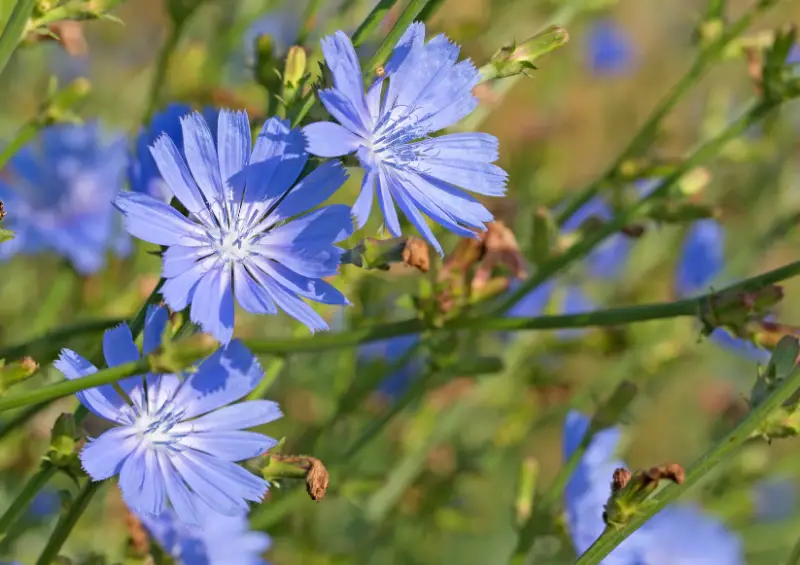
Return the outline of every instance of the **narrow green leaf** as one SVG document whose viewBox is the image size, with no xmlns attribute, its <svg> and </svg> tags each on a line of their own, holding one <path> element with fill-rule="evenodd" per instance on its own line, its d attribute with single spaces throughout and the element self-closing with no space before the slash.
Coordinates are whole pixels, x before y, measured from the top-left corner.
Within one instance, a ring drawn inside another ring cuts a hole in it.
<svg viewBox="0 0 800 565">
<path fill-rule="evenodd" d="M 34 8 L 35 0 L 18 0 L 5 27 L 0 35 L 0 73 L 2 73 L 12 54 L 18 45 L 22 37 L 29 19 Z"/>
<path fill-rule="evenodd" d="M 0 228 L 0 243 L 7 241 L 14 238 L 14 233 L 10 230 Z"/>
</svg>

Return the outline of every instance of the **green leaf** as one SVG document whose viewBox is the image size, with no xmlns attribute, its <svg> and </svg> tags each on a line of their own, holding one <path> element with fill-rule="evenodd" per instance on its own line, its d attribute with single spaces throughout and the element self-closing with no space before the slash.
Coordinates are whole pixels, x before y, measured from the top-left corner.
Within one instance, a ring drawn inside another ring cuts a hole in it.
<svg viewBox="0 0 800 565">
<path fill-rule="evenodd" d="M 18 45 L 25 31 L 25 29 L 34 7 L 35 0 L 18 0 L 5 27 L 0 35 L 0 73 L 2 73 L 12 54 Z"/>
<path fill-rule="evenodd" d="M 12 231 L 5 229 L 0 228 L 0 243 L 2 243 L 9 240 L 14 238 L 15 234 Z"/>
</svg>

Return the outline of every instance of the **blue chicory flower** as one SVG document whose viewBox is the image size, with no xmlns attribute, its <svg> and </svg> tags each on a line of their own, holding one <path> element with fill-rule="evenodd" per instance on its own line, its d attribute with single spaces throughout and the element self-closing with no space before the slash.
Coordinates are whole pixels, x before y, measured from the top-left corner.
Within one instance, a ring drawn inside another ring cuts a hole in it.
<svg viewBox="0 0 800 565">
<path fill-rule="evenodd" d="M 203 515 L 200 529 L 188 527 L 179 520 L 173 511 L 168 511 L 157 517 L 140 516 L 141 520 L 151 535 L 174 561 L 176 565 L 267 565 L 261 555 L 268 550 L 272 543 L 267 533 L 249 530 L 248 518 L 244 515 L 230 516 L 209 512 Z"/>
<path fill-rule="evenodd" d="M 131 190 L 142 193 L 148 194 L 160 200 L 169 203 L 173 196 L 168 185 L 163 179 L 150 149 L 160 136 L 166 135 L 172 139 L 184 158 L 183 149 L 183 135 L 181 125 L 181 119 L 192 113 L 192 108 L 186 104 L 171 104 L 153 116 L 147 128 L 143 128 L 137 137 L 135 150 L 129 159 L 128 176 Z M 202 112 L 216 143 L 218 111 L 208 106 Z"/>
<path fill-rule="evenodd" d="M 234 463 L 263 454 L 278 443 L 273 438 L 243 430 L 270 422 L 282 416 L 276 402 L 256 400 L 232 404 L 247 395 L 262 379 L 263 372 L 256 358 L 238 341 L 233 341 L 207 358 L 194 370 L 180 374 L 146 374 L 146 381 L 138 375 L 117 383 L 133 404 L 128 404 L 110 384 L 76 393 L 80 402 L 94 414 L 117 425 L 88 442 L 80 454 L 82 466 L 92 480 L 99 481 L 118 475 L 123 498 L 128 506 L 139 515 L 158 516 L 166 510 L 168 502 L 180 520 L 190 525 L 200 525 L 204 514 L 212 510 L 230 516 L 247 513 L 249 501 L 261 501 L 269 484 Z M 139 354 L 128 325 L 122 324 L 104 333 L 103 349 L 107 365 L 111 367 L 138 360 Z M 150 307 L 147 312 L 142 353 L 147 355 L 158 347 L 168 320 L 168 311 L 162 307 Z M 79 379 L 98 371 L 91 363 L 73 351 L 64 349 L 54 366 L 70 380 Z"/>
<path fill-rule="evenodd" d="M 53 251 L 69 260 L 78 273 L 89 275 L 96 272 L 104 266 L 108 249 L 124 257 L 130 250 L 130 239 L 119 227 L 113 208 L 113 201 L 122 186 L 126 158 L 126 140 L 121 135 L 106 142 L 98 123 L 83 125 L 58 125 L 43 130 L 38 139 L 15 154 L 0 180 L 0 197 L 8 214 L 3 226 L 16 232 L 14 238 L 0 244 L 0 261 L 18 254 L 33 254 L 45 251 Z"/>
<path fill-rule="evenodd" d="M 419 22 L 411 25 L 397 44 L 381 78 L 374 81 L 365 94 L 359 61 L 349 38 L 341 31 L 322 40 L 323 54 L 333 76 L 334 87 L 319 91 L 320 99 L 327 110 L 340 123 L 320 122 L 304 127 L 311 153 L 323 157 L 336 157 L 355 152 L 365 173 L 360 194 L 352 209 L 358 228 L 367 222 L 376 190 L 387 228 L 393 236 L 401 236 L 401 229 L 395 205 L 439 253 L 444 252 L 421 212 L 450 231 L 465 237 L 472 237 L 494 218 L 485 207 L 458 187 L 489 196 L 501 196 L 505 194 L 507 173 L 492 163 L 498 158 L 498 140 L 486 133 L 456 133 L 433 137 L 428 135 L 451 125 L 468 115 L 478 104 L 471 90 L 478 82 L 480 74 L 469 59 L 456 63 L 460 49 L 442 34 L 425 43 L 425 25 Z"/>
<path fill-rule="evenodd" d="M 797 486 L 791 478 L 769 478 L 757 483 L 753 491 L 754 510 L 757 519 L 766 522 L 781 521 L 793 515 L 797 508 Z"/>
<path fill-rule="evenodd" d="M 619 24 L 607 19 L 596 21 L 591 27 L 587 37 L 587 54 L 590 67 L 597 75 L 618 75 L 630 70 L 633 62 L 633 50 L 630 38 L 626 31 Z"/>
<path fill-rule="evenodd" d="M 358 351 L 359 358 L 366 361 L 378 358 L 382 358 L 388 366 L 398 362 L 411 348 L 416 346 L 419 341 L 419 335 L 405 335 L 379 341 L 371 342 L 361 346 Z M 376 389 L 391 399 L 395 399 L 404 393 L 412 379 L 418 374 L 420 369 L 419 364 L 412 361 L 386 377 Z"/>
<path fill-rule="evenodd" d="M 695 222 L 690 226 L 681 249 L 679 263 L 676 271 L 675 286 L 676 292 L 681 296 L 691 296 L 707 290 L 715 277 L 722 271 L 725 261 L 725 232 L 721 224 L 712 218 Z M 710 336 L 711 340 L 724 348 L 758 362 L 767 363 L 771 353 L 757 346 L 751 341 L 733 336 L 722 328 L 715 328 Z"/>
<path fill-rule="evenodd" d="M 657 514 L 615 549 L 603 560 L 602 565 L 693 565 L 745 565 L 740 539 L 716 519 L 706 514 L 696 505 L 684 504 L 669 506 Z M 584 553 L 606 528 L 602 518 L 605 504 L 610 496 L 610 482 L 615 469 L 625 465 L 620 461 L 612 459 L 621 435 L 618 428 L 608 428 L 595 434 L 565 489 L 565 500 L 567 519 L 573 544 L 578 554 Z M 564 433 L 564 454 L 567 459 L 578 447 L 589 426 L 589 418 L 573 410 L 567 416 Z"/>
<path fill-rule="evenodd" d="M 189 212 L 189 219 L 150 195 L 132 192 L 120 194 L 115 203 L 123 215 L 126 228 L 135 236 L 169 248 L 163 254 L 163 277 L 167 279 L 160 292 L 172 310 L 182 310 L 191 304 L 190 318 L 225 344 L 232 338 L 234 321 L 233 295 L 243 308 L 251 313 L 276 314 L 278 307 L 313 330 L 327 330 L 327 324 L 302 298 L 333 305 L 349 305 L 345 296 L 321 278 L 336 275 L 342 250 L 333 244 L 352 234 L 352 221 L 346 205 L 332 205 L 301 215 L 326 200 L 348 177 L 340 162 L 326 162 L 296 183 L 308 157 L 302 132 L 277 117 L 266 121 L 251 152 L 250 126 L 246 113 L 222 110 L 218 119 L 218 145 L 203 117 L 196 112 L 182 118 L 183 155 L 167 134 L 158 138 L 152 148 L 153 157 L 170 190 Z"/>
</svg>

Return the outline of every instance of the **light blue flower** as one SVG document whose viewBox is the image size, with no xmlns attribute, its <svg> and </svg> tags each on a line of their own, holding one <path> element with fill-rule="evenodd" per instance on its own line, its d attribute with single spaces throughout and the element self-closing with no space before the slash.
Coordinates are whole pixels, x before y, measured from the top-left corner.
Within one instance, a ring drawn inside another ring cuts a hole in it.
<svg viewBox="0 0 800 565">
<path fill-rule="evenodd" d="M 153 116 L 147 128 L 143 128 L 137 137 L 135 150 L 130 160 L 128 171 L 128 176 L 131 190 L 147 194 L 168 203 L 173 196 L 169 187 L 163 179 L 150 149 L 160 136 L 165 135 L 171 138 L 183 156 L 183 135 L 181 125 L 181 119 L 192 113 L 192 108 L 185 104 L 170 104 L 163 110 Z M 202 112 L 216 144 L 218 110 L 207 106 Z"/>
<path fill-rule="evenodd" d="M 590 277 L 598 279 L 609 279 L 617 276 L 629 257 L 631 242 L 627 236 L 620 234 L 616 234 L 607 238 L 594 249 L 585 259 L 585 264 Z M 583 223 L 591 218 L 595 218 L 604 222 L 610 221 L 613 217 L 613 211 L 606 201 L 599 197 L 595 197 L 583 206 L 565 222 L 562 228 L 563 232 L 570 232 L 577 231 Z"/>
<path fill-rule="evenodd" d="M 590 28 L 587 38 L 587 55 L 591 69 L 598 75 L 614 75 L 621 74 L 631 69 L 633 61 L 633 50 L 629 36 L 623 28 L 611 20 L 606 19 L 595 22 Z"/>
<path fill-rule="evenodd" d="M 744 565 L 742 546 L 738 537 L 729 531 L 716 519 L 706 514 L 695 504 L 670 505 L 654 516 L 614 550 L 602 561 L 603 565 Z M 577 554 L 584 553 L 606 528 L 602 518 L 605 504 L 610 496 L 611 479 L 615 469 L 625 465 L 621 461 L 612 459 L 621 436 L 618 428 L 608 428 L 595 434 L 565 489 L 566 514 L 571 538 Z M 589 427 L 590 419 L 574 411 L 567 415 L 564 433 L 564 455 L 566 460 L 576 450 Z"/>
<path fill-rule="evenodd" d="M 178 312 L 191 305 L 190 318 L 222 342 L 229 343 L 234 329 L 234 297 L 247 312 L 275 315 L 280 308 L 313 330 L 327 329 L 327 324 L 302 298 L 335 305 L 349 304 L 342 294 L 321 278 L 336 275 L 342 250 L 334 245 L 353 231 L 348 207 L 335 204 L 301 215 L 329 198 L 348 177 L 340 163 L 326 162 L 297 182 L 308 158 L 302 133 L 279 118 L 270 118 L 264 125 L 251 152 L 250 124 L 246 113 L 223 110 L 219 115 L 217 143 L 204 118 L 196 112 L 182 118 L 183 155 L 169 136 L 161 135 L 152 146 L 153 157 L 170 190 L 189 212 L 188 219 L 153 196 L 132 192 L 119 194 L 117 205 L 123 215 L 126 228 L 136 237 L 168 247 L 163 256 L 163 277 L 167 279 L 161 290 L 167 305 Z"/>
<path fill-rule="evenodd" d="M 14 155 L 0 180 L 0 200 L 4 201 L 7 214 L 3 226 L 15 232 L 15 238 L 0 244 L 0 261 L 18 254 L 33 254 L 45 251 L 53 251 L 69 260 L 80 274 L 92 274 L 104 266 L 109 248 L 120 256 L 129 253 L 130 239 L 119 227 L 113 208 L 113 201 L 122 186 L 127 157 L 126 140 L 122 137 L 115 137 L 106 144 L 98 123 L 82 125 L 58 125 L 46 129 L 37 140 Z"/>
<path fill-rule="evenodd" d="M 227 516 L 212 512 L 205 513 L 201 518 L 200 528 L 188 527 L 179 521 L 174 512 L 168 511 L 157 517 L 140 516 L 143 523 L 152 536 L 177 565 L 267 565 L 261 555 L 268 550 L 271 544 L 270 538 L 266 533 L 249 530 L 247 516 Z"/>
<path fill-rule="evenodd" d="M 422 214 L 460 236 L 471 237 L 493 219 L 490 211 L 460 188 L 488 196 L 504 196 L 507 173 L 492 163 L 498 158 L 498 140 L 493 136 L 482 133 L 456 133 L 433 137 L 428 135 L 454 124 L 472 112 L 478 103 L 471 90 L 479 81 L 479 73 L 470 60 L 457 61 L 460 49 L 442 34 L 425 43 L 425 25 L 414 22 L 401 38 L 384 70 L 384 76 L 374 81 L 365 94 L 359 61 L 349 38 L 341 31 L 322 40 L 323 55 L 333 77 L 334 87 L 318 92 L 323 105 L 339 124 L 328 122 L 315 123 L 305 127 L 310 153 L 324 157 L 336 157 L 355 152 L 365 172 L 361 192 L 352 209 L 359 229 L 367 222 L 376 191 L 387 228 L 393 236 L 401 236 L 401 229 L 395 204 L 441 255 L 442 249 Z"/>
<path fill-rule="evenodd" d="M 234 341 L 207 358 L 195 370 L 180 374 L 150 374 L 131 377 L 117 383 L 133 404 L 127 404 L 111 384 L 78 392 L 77 397 L 92 413 L 117 425 L 88 442 L 80 454 L 81 464 L 92 480 L 99 481 L 119 475 L 119 483 L 125 503 L 139 515 L 159 516 L 171 506 L 180 520 L 188 524 L 200 525 L 205 514 L 211 510 L 231 516 L 247 513 L 249 501 L 262 501 L 269 483 L 234 463 L 258 456 L 276 445 L 275 439 L 243 429 L 265 424 L 282 416 L 277 404 L 264 399 L 232 404 L 249 393 L 262 380 L 263 372 L 257 360 L 240 342 Z M 102 349 L 108 366 L 112 367 L 137 360 L 140 356 L 127 325 L 123 324 L 105 332 Z M 168 319 L 166 308 L 150 307 L 147 312 L 142 352 L 146 354 L 157 348 Z M 73 351 L 65 349 L 54 365 L 70 380 L 79 379 L 98 371 L 91 363 Z"/>
<path fill-rule="evenodd" d="M 367 361 L 379 358 L 383 359 L 387 367 L 400 361 L 419 341 L 419 335 L 406 335 L 368 343 L 360 347 L 358 353 L 360 359 Z M 380 384 L 376 390 L 392 399 L 396 399 L 403 394 L 415 376 L 419 374 L 421 368 L 418 360 L 412 360 L 398 370 L 388 375 Z"/>
<path fill-rule="evenodd" d="M 725 230 L 715 219 L 699 220 L 692 224 L 687 233 L 682 247 L 676 272 L 675 287 L 678 294 L 683 297 L 696 295 L 709 290 L 712 281 L 723 269 L 725 262 Z M 760 348 L 751 341 L 733 336 L 722 328 L 715 328 L 710 336 L 711 340 L 724 348 L 755 361 L 766 363 L 770 356 L 769 351 Z"/>
</svg>

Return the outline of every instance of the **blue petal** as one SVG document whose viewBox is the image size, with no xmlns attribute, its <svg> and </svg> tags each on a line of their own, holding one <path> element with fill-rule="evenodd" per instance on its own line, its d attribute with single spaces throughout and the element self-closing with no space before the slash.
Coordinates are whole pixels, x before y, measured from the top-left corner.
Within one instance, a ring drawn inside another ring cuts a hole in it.
<svg viewBox="0 0 800 565">
<path fill-rule="evenodd" d="M 80 453 L 82 467 L 93 480 L 98 481 L 107 479 L 119 473 L 124 462 L 141 444 L 134 429 L 127 427 L 119 427 L 108 430 L 95 439 L 88 441 Z"/>
<path fill-rule="evenodd" d="M 346 306 L 350 304 L 343 294 L 330 284 L 319 278 L 313 278 L 305 277 L 294 272 L 280 264 L 272 261 L 262 261 L 257 264 L 265 273 L 286 289 L 301 297 L 326 304 Z"/>
<path fill-rule="evenodd" d="M 691 295 L 706 288 L 722 269 L 724 264 L 724 231 L 721 225 L 712 219 L 697 221 L 690 227 L 683 245 L 680 262 L 678 266 L 676 278 L 676 289 L 680 296 Z"/>
<path fill-rule="evenodd" d="M 242 308 L 251 313 L 258 314 L 277 314 L 277 308 L 267 292 L 253 277 L 248 271 L 242 263 L 236 263 L 234 269 L 234 291 L 236 300 Z"/>
<path fill-rule="evenodd" d="M 305 166 L 308 156 L 305 146 L 305 139 L 300 129 L 291 129 L 288 121 L 273 117 L 266 121 L 255 142 L 249 164 L 246 170 L 246 187 L 241 208 L 240 216 L 248 222 L 257 221 L 294 183 Z"/>
<path fill-rule="evenodd" d="M 331 71 L 335 89 L 340 92 L 355 110 L 359 118 L 358 124 L 362 132 L 366 133 L 370 130 L 372 125 L 366 103 L 361 69 L 358 58 L 349 37 L 343 31 L 337 31 L 336 33 L 321 40 L 323 54 L 327 65 Z"/>
<path fill-rule="evenodd" d="M 415 65 L 423 50 L 425 38 L 425 25 L 421 22 L 414 22 L 407 29 L 394 48 L 391 56 L 385 67 L 385 76 L 389 76 L 389 83 L 385 97 L 385 108 L 393 108 L 398 96 L 414 70 Z"/>
<path fill-rule="evenodd" d="M 379 198 L 380 207 L 384 217 L 385 226 L 391 235 L 398 238 L 402 233 L 397 212 L 393 198 L 390 185 L 383 167 L 379 171 L 376 181 L 376 185 Z"/>
<path fill-rule="evenodd" d="M 346 129 L 353 133 L 357 137 L 365 139 L 369 137 L 370 133 L 369 129 L 364 127 L 362 117 L 343 93 L 335 89 L 326 89 L 318 91 L 318 96 L 323 105 L 330 115 Z"/>
<path fill-rule="evenodd" d="M 227 515 L 233 515 L 246 513 L 248 509 L 246 502 L 240 497 L 236 496 L 227 489 L 230 485 L 223 482 L 219 476 L 210 469 L 199 464 L 192 451 L 185 450 L 173 454 L 170 459 L 180 477 L 189 487 L 193 495 L 197 497 L 214 510 Z M 207 460 L 213 460 L 210 456 Z"/>
<path fill-rule="evenodd" d="M 329 198 L 344 184 L 348 176 L 343 166 L 338 161 L 328 161 L 315 169 L 291 188 L 287 196 L 278 204 L 270 218 L 290 218 L 305 212 L 321 204 Z"/>
<path fill-rule="evenodd" d="M 170 137 L 163 135 L 156 140 L 151 149 L 151 154 L 164 180 L 171 191 L 189 212 L 210 221 L 209 211 L 202 194 L 188 168 L 181 152 Z"/>
<path fill-rule="evenodd" d="M 189 168 L 200 190 L 214 215 L 220 222 L 224 221 L 225 215 L 223 211 L 226 204 L 224 191 L 220 174 L 220 165 L 213 137 L 205 120 L 200 113 L 195 112 L 180 119 L 183 132 L 184 150 Z"/>
<path fill-rule="evenodd" d="M 223 344 L 229 343 L 233 335 L 234 317 L 234 310 L 230 267 L 224 266 L 220 268 L 212 269 L 201 278 L 194 291 L 190 313 L 191 319 Z"/>
<path fill-rule="evenodd" d="M 206 246 L 198 247 L 189 247 L 178 245 L 174 245 L 167 248 L 162 255 L 163 263 L 162 276 L 165 278 L 173 278 L 185 273 L 195 265 L 201 258 L 209 256 L 212 252 L 211 248 Z"/>
<path fill-rule="evenodd" d="M 259 242 L 266 245 L 293 247 L 298 250 L 320 248 L 326 248 L 332 244 L 350 235 L 353 229 L 349 207 L 343 205 L 331 205 L 315 210 L 267 232 Z"/>
<path fill-rule="evenodd" d="M 169 319 L 169 313 L 167 309 L 163 307 L 150 305 L 147 310 L 145 319 L 143 343 L 143 354 L 147 355 L 157 349 L 161 344 L 162 335 Z"/>
<path fill-rule="evenodd" d="M 200 501 L 190 492 L 181 476 L 171 461 L 171 453 L 165 452 L 158 452 L 157 457 L 166 492 L 170 502 L 174 510 L 180 521 L 187 525 L 198 526 L 201 524 L 201 516 L 197 509 Z"/>
<path fill-rule="evenodd" d="M 499 157 L 498 149 L 500 141 L 494 136 L 489 134 L 476 132 L 463 132 L 443 135 L 427 140 L 411 144 L 411 146 L 431 152 L 434 157 L 443 161 L 454 160 L 465 160 L 489 163 L 496 161 Z"/>
<path fill-rule="evenodd" d="M 161 245 L 181 245 L 196 246 L 202 244 L 204 234 L 200 226 L 191 222 L 171 207 L 145 194 L 128 192 L 119 194 L 116 200 L 115 204 L 122 214 L 125 227 L 129 233 L 140 239 Z"/>
<path fill-rule="evenodd" d="M 420 107 L 419 111 L 426 117 L 418 123 L 418 127 L 423 128 L 427 131 L 437 131 L 454 124 L 472 112 L 478 104 L 477 98 L 472 94 L 472 90 L 478 84 L 480 74 L 470 60 L 463 60 L 452 67 L 450 71 L 442 74 L 441 78 L 434 87 L 423 93 L 423 99 L 419 101 Z"/>
<path fill-rule="evenodd" d="M 764 364 L 768 362 L 771 356 L 769 351 L 759 347 L 750 340 L 739 338 L 732 335 L 722 328 L 715 328 L 710 337 L 712 341 L 726 349 L 742 356 L 748 359 Z"/>
<path fill-rule="evenodd" d="M 253 272 L 255 266 L 265 271 L 269 269 L 264 264 L 270 260 L 277 261 L 289 269 L 305 277 L 318 279 L 336 274 L 340 259 L 340 251 L 333 246 L 308 248 L 266 244 L 262 243 L 252 249 L 252 253 L 247 262 L 247 267 Z"/>
<path fill-rule="evenodd" d="M 289 315 L 302 323 L 313 332 L 318 330 L 323 331 L 328 329 L 328 325 L 323 318 L 301 299 L 270 278 L 264 275 L 259 278 L 259 280 L 279 308 L 286 312 Z"/>
<path fill-rule="evenodd" d="M 419 107 L 424 99 L 433 102 L 430 108 L 424 108 L 424 115 L 452 102 L 452 96 L 446 99 L 441 96 L 442 92 L 441 88 L 450 81 L 450 74 L 458 58 L 460 48 L 455 44 L 451 42 L 443 35 L 438 35 L 426 43 L 419 56 L 416 60 L 408 75 L 399 86 L 400 90 L 395 101 L 395 106 L 411 107 Z"/>
<path fill-rule="evenodd" d="M 123 499 L 129 507 L 136 512 L 141 513 L 153 513 L 152 510 L 143 506 L 143 502 L 140 498 L 145 481 L 145 455 L 148 450 L 142 442 L 137 447 L 124 461 L 120 470 L 118 483 L 123 495 Z"/>
<path fill-rule="evenodd" d="M 440 256 L 444 255 L 442 247 L 432 232 L 425 219 L 419 212 L 415 205 L 407 196 L 401 185 L 396 187 L 398 188 L 393 187 L 392 193 L 397 204 L 406 217 L 417 229 L 433 248 L 438 252 Z M 387 175 L 391 182 L 392 177 Z"/>
<path fill-rule="evenodd" d="M 333 122 L 318 122 L 307 125 L 302 129 L 306 139 L 309 153 L 321 157 L 338 157 L 355 151 L 364 143 L 364 139 L 352 133 L 343 127 Z"/>
<path fill-rule="evenodd" d="M 165 489 L 158 466 L 156 450 L 147 449 L 144 454 L 143 468 L 144 472 L 141 487 L 137 497 L 139 511 L 151 515 L 156 515 L 161 514 L 164 510 L 166 495 Z M 120 484 L 122 484 L 122 474 L 120 477 Z"/>
<path fill-rule="evenodd" d="M 246 501 L 260 502 L 266 493 L 268 485 L 267 481 L 247 471 L 240 466 L 208 455 L 202 452 L 192 450 L 183 452 L 182 462 L 204 480 L 213 485 L 213 489 L 236 502 L 238 508 L 227 512 L 220 511 L 224 514 L 233 515 L 245 513 L 249 510 Z M 210 501 L 215 494 L 210 490 L 206 490 L 207 497 L 200 496 L 211 506 Z"/>
<path fill-rule="evenodd" d="M 422 154 L 419 162 L 414 168 L 417 172 L 463 188 L 472 192 L 489 196 L 503 196 L 506 191 L 507 173 L 499 167 L 493 164 L 482 162 L 476 159 L 471 159 L 465 155 L 460 159 L 451 159 L 431 157 L 426 154 Z M 436 155 L 435 138 L 430 144 L 430 155 Z"/>
<path fill-rule="evenodd" d="M 227 432 L 213 431 L 215 432 L 193 433 L 182 440 L 182 444 L 196 450 L 201 451 L 224 461 L 235 462 L 253 458 L 262 455 L 277 445 L 277 440 L 255 432 L 239 431 L 231 431 Z"/>
<path fill-rule="evenodd" d="M 127 324 L 123 323 L 106 331 L 103 336 L 103 351 L 108 367 L 115 367 L 126 363 L 138 361 L 140 357 L 138 349 L 135 344 L 130 330 Z"/>
<path fill-rule="evenodd" d="M 110 384 L 88 389 L 75 394 L 84 406 L 96 415 L 111 421 L 120 423 L 124 421 L 119 410 L 126 404 Z M 81 356 L 68 349 L 62 349 L 60 356 L 54 363 L 54 367 L 61 372 L 70 380 L 75 380 L 97 372 L 97 368 Z"/>
<path fill-rule="evenodd" d="M 221 180 L 225 183 L 228 199 L 237 204 L 241 199 L 245 183 L 244 170 L 250 159 L 251 142 L 252 138 L 249 121 L 246 111 L 235 112 L 223 109 L 219 114 L 218 131 L 218 152 Z"/>
<path fill-rule="evenodd" d="M 257 360 L 241 342 L 235 340 L 210 356 L 199 366 L 197 371 L 189 376 L 173 399 L 176 405 L 185 407 L 183 414 L 185 420 L 201 415 L 236 401 L 248 394 L 260 381 L 263 376 L 263 371 Z"/>
<path fill-rule="evenodd" d="M 376 173 L 371 171 L 365 171 L 360 192 L 351 210 L 355 223 L 357 229 L 362 228 L 368 220 L 373 203 L 375 189 Z"/>
<path fill-rule="evenodd" d="M 277 403 L 265 400 L 254 400 L 226 406 L 197 418 L 176 425 L 175 429 L 180 433 L 189 432 L 225 432 L 241 430 L 258 426 L 271 422 L 282 417 L 282 413 Z"/>
<path fill-rule="evenodd" d="M 216 257 L 212 256 L 196 263 L 189 268 L 184 273 L 169 279 L 165 282 L 160 291 L 168 306 L 174 311 L 180 311 L 186 308 L 192 301 L 197 286 L 202 277 L 211 269 L 220 268 L 220 262 Z"/>
</svg>

